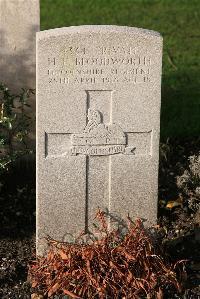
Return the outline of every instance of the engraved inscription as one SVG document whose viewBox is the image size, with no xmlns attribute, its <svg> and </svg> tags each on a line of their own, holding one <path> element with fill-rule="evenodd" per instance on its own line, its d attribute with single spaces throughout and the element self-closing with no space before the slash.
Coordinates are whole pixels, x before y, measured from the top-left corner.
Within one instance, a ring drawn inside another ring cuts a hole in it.
<svg viewBox="0 0 200 299">
<path fill-rule="evenodd" d="M 107 55 L 121 54 L 128 55 L 136 54 L 136 50 L 132 47 L 116 46 L 111 46 L 107 47 L 103 46 L 102 47 L 98 47 L 98 54 Z"/>
<path fill-rule="evenodd" d="M 129 154 L 134 154 L 135 148 L 129 148 L 125 145 L 127 144 L 126 136 L 122 129 L 116 124 L 109 124 L 105 125 L 102 121 L 101 113 L 97 110 L 93 110 L 89 108 L 87 118 L 88 118 L 88 122 L 82 134 L 72 134 L 71 140 L 72 146 L 70 150 L 71 155 L 83 154 L 84 155 L 111 155 L 120 153 Z"/>
<path fill-rule="evenodd" d="M 49 84 L 94 84 L 98 83 L 102 84 L 117 83 L 140 84 L 146 84 L 151 82 L 151 69 L 152 61 L 151 57 L 146 54 L 137 53 L 137 49 L 131 46 L 123 47 L 118 46 L 108 47 L 105 46 L 97 47 L 92 51 L 88 48 L 82 46 L 80 47 L 69 46 L 61 50 L 57 57 L 48 57 L 48 67 L 47 72 Z M 94 57 L 93 53 L 95 53 L 99 56 Z"/>
</svg>

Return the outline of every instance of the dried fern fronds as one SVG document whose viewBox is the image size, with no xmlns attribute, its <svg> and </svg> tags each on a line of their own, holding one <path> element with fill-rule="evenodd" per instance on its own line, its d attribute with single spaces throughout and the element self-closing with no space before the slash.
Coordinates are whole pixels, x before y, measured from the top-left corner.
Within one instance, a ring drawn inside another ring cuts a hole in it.
<svg viewBox="0 0 200 299">
<path fill-rule="evenodd" d="M 49 249 L 48 253 L 45 257 L 39 258 L 30 266 L 29 275 L 33 288 L 37 291 L 42 293 L 47 297 L 62 294 L 68 295 L 72 298 L 113 298 L 132 298 L 155 298 L 162 299 L 165 288 L 173 288 L 180 292 L 181 288 L 176 276 L 174 269 L 177 265 L 173 265 L 165 262 L 162 257 L 156 254 L 153 244 L 150 238 L 144 228 L 141 220 L 137 219 L 134 224 L 128 217 L 127 222 L 127 232 L 123 239 L 118 230 L 108 231 L 107 219 L 103 211 L 98 210 L 96 217 L 100 224 L 99 229 L 101 236 L 98 240 L 94 240 L 88 244 L 80 244 L 60 243 L 53 240 L 49 240 Z"/>
</svg>

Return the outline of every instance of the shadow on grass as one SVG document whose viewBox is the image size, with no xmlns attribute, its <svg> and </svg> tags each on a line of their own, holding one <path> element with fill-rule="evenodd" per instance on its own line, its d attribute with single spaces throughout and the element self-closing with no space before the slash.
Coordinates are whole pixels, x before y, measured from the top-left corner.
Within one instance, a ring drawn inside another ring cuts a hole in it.
<svg viewBox="0 0 200 299">
<path fill-rule="evenodd" d="M 167 76 L 163 76 L 162 85 L 161 124 L 161 140 L 167 137 L 173 137 L 177 136 L 182 137 L 196 137 L 200 136 L 200 92 L 198 80 L 198 73 L 195 72 L 191 73 L 187 73 L 179 71 L 178 73 L 172 73 L 171 77 Z"/>
</svg>

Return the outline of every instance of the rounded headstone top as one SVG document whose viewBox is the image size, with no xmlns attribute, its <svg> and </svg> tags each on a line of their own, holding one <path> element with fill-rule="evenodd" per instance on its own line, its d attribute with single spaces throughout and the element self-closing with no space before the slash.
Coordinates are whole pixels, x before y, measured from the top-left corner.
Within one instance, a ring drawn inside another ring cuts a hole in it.
<svg viewBox="0 0 200 299">
<path fill-rule="evenodd" d="M 162 39 L 162 37 L 160 33 L 156 31 L 141 28 L 124 26 L 110 25 L 83 25 L 79 26 L 76 26 L 64 27 L 53 29 L 41 31 L 37 33 L 37 39 L 41 39 L 50 37 L 54 36 L 58 36 L 66 34 L 71 34 L 76 33 L 81 34 L 90 33 L 88 34 L 97 33 L 110 33 L 108 32 L 123 33 L 133 35 L 138 35 L 148 37 L 153 37 Z"/>
</svg>

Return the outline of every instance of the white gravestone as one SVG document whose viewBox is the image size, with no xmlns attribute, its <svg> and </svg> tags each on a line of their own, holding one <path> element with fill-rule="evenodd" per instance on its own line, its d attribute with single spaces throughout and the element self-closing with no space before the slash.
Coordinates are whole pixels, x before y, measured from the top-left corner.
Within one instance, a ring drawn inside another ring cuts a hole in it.
<svg viewBox="0 0 200 299">
<path fill-rule="evenodd" d="M 81 26 L 56 29 L 41 32 L 37 34 L 37 246 L 38 254 L 43 254 L 45 247 L 44 237 L 48 235 L 52 238 L 61 241 L 71 241 L 82 231 L 88 232 L 98 207 L 108 212 L 111 218 L 124 218 L 129 214 L 134 218 L 139 217 L 144 219 L 148 225 L 156 222 L 157 212 L 157 200 L 159 141 L 162 46 L 162 39 L 159 33 L 153 31 L 136 28 L 115 26 Z"/>
<path fill-rule="evenodd" d="M 21 91 L 21 88 L 28 88 L 35 89 L 36 65 L 36 48 L 35 50 L 36 33 L 40 27 L 40 17 L 39 0 L 0 0 L 0 82 L 6 84 L 13 93 L 17 93 Z M 30 115 L 32 118 L 33 122 L 30 138 L 30 142 L 35 148 L 35 95 L 30 100 L 31 108 Z"/>
</svg>

